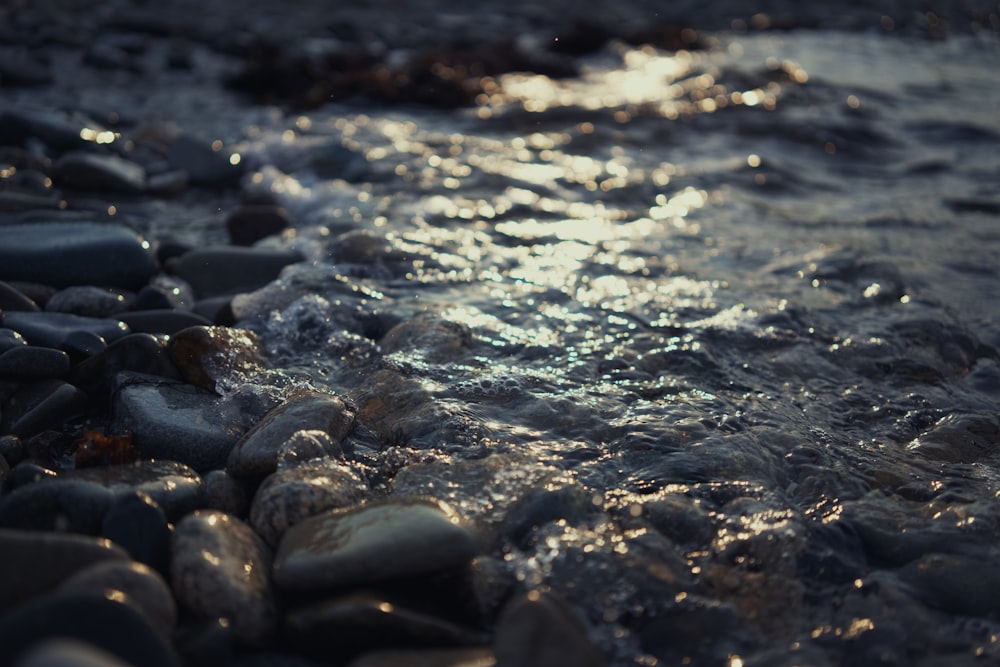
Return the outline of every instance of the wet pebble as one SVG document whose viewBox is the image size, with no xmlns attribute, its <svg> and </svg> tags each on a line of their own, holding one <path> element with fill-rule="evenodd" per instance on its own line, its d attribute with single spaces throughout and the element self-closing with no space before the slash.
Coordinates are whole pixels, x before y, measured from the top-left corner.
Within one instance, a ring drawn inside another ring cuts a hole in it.
<svg viewBox="0 0 1000 667">
<path fill-rule="evenodd" d="M 106 349 L 80 363 L 73 369 L 72 378 L 73 383 L 85 390 L 103 396 L 110 396 L 111 386 L 119 373 L 127 371 L 179 381 L 181 377 L 180 373 L 169 357 L 163 341 L 152 335 L 140 333 L 134 333 L 112 342 Z"/>
<path fill-rule="evenodd" d="M 493 643 L 497 667 L 561 667 L 566 664 L 582 667 L 599 667 L 606 664 L 605 658 L 589 640 L 579 622 L 575 620 L 558 600 L 549 594 L 532 591 L 509 602 L 502 611 L 496 625 Z"/>
<path fill-rule="evenodd" d="M 116 433 L 131 432 L 136 446 L 143 457 L 162 458 L 186 464 L 197 470 L 208 470 L 222 466 L 243 431 L 241 425 L 219 420 L 221 398 L 207 391 L 185 383 L 135 374 L 121 374 L 113 399 L 112 409 L 114 417 L 111 428 Z"/>
<path fill-rule="evenodd" d="M 290 590 L 306 590 L 377 581 L 400 576 L 418 575 L 458 567 L 468 563 L 480 550 L 480 537 L 450 506 L 435 499 L 397 499 L 358 508 L 331 511 L 304 520 L 286 531 L 281 540 L 275 562 L 274 577 L 279 588 Z"/>
<path fill-rule="evenodd" d="M 334 441 L 327 432 L 320 430 L 301 430 L 294 433 L 279 449 L 277 459 L 277 465 L 278 469 L 293 467 L 305 462 L 315 459 L 344 459 L 344 454 L 340 443 Z"/>
<path fill-rule="evenodd" d="M 224 468 L 207 472 L 203 477 L 204 485 L 204 508 L 221 511 L 239 517 L 246 517 L 249 511 L 250 501 L 244 482 L 232 477 Z"/>
<path fill-rule="evenodd" d="M 298 252 L 234 246 L 211 246 L 204 248 L 197 248 L 167 262 L 167 270 L 187 282 L 199 296 L 204 297 L 235 294 L 252 291 L 268 284 L 278 277 L 284 267 L 304 260 Z"/>
<path fill-rule="evenodd" d="M 1000 575 L 994 566 L 995 558 L 982 560 L 956 554 L 928 553 L 900 568 L 899 575 L 901 580 L 913 587 L 915 594 L 933 607 L 955 614 L 966 616 L 990 616 L 1000 613 Z"/>
<path fill-rule="evenodd" d="M 91 286 L 71 286 L 63 289 L 53 294 L 46 303 L 45 310 L 49 312 L 69 313 L 86 317 L 107 318 L 128 310 L 134 297 L 121 291 Z"/>
<path fill-rule="evenodd" d="M 277 614 L 268 572 L 271 559 L 267 548 L 256 534 L 236 517 L 217 511 L 198 511 L 186 517 L 177 524 L 173 537 L 171 572 L 174 591 L 179 602 L 201 617 L 208 619 L 227 618 L 236 637 L 246 643 L 255 645 L 266 644 L 275 633 Z"/>
<path fill-rule="evenodd" d="M 127 551 L 135 561 L 142 563 L 162 573 L 166 572 L 169 556 L 170 528 L 166 515 L 159 505 L 143 492 L 131 492 L 116 498 L 105 515 L 101 527 L 101 535 L 113 541 Z"/>
<path fill-rule="evenodd" d="M 368 489 L 366 484 L 346 466 L 331 460 L 316 460 L 276 471 L 264 480 L 254 497 L 250 513 L 250 522 L 259 535 L 271 545 L 275 545 L 288 528 L 311 516 L 327 510 L 355 505 L 367 495 Z"/>
<path fill-rule="evenodd" d="M 15 605 L 33 597 L 50 592 L 76 572 L 90 565 L 107 561 L 128 562 L 128 553 L 108 540 L 75 534 L 0 529 L 0 614 Z"/>
<path fill-rule="evenodd" d="M 196 326 L 210 326 L 214 323 L 207 318 L 191 312 L 167 310 L 134 310 L 117 316 L 135 333 L 142 333 L 172 335 L 185 329 Z"/>
<path fill-rule="evenodd" d="M 397 352 L 410 351 L 424 356 L 429 362 L 438 363 L 455 359 L 466 350 L 471 342 L 471 333 L 466 325 L 447 318 L 436 312 L 422 312 L 394 327 L 378 342 L 386 354 Z"/>
<path fill-rule="evenodd" d="M 142 166 L 117 156 L 86 152 L 71 152 L 63 155 L 53 165 L 54 180 L 61 186 L 74 189 L 102 191 L 129 194 L 141 193 L 145 188 L 146 173 Z"/>
<path fill-rule="evenodd" d="M 65 378 L 69 373 L 71 364 L 69 355 L 62 351 L 53 348 L 25 345 L 8 350 L 0 355 L 0 378 L 33 379 L 52 379 Z"/>
<path fill-rule="evenodd" d="M 30 298 L 14 286 L 6 282 L 0 281 L 0 310 L 23 311 L 28 311 L 35 312 L 39 310 L 38 305 Z"/>
<path fill-rule="evenodd" d="M 0 328 L 0 354 L 11 349 L 27 345 L 27 341 L 17 332 L 11 329 L 5 328 Z"/>
<path fill-rule="evenodd" d="M 232 243 L 243 246 L 248 246 L 263 238 L 280 233 L 285 229 L 293 226 L 293 222 L 287 211 L 277 205 L 242 205 L 232 210 L 227 216 L 225 223 Z"/>
<path fill-rule="evenodd" d="M 43 380 L 21 385 L 18 389 L 4 404 L 0 427 L 7 433 L 24 438 L 36 435 L 44 430 L 55 428 L 67 421 L 84 413 L 87 406 L 87 396 L 73 385 L 57 380 Z"/>
<path fill-rule="evenodd" d="M 167 158 L 171 168 L 185 171 L 192 183 L 205 186 L 226 186 L 234 184 L 242 173 L 241 163 L 231 161 L 232 153 L 224 148 L 220 142 L 215 143 L 189 134 L 180 134 L 172 140 Z"/>
<path fill-rule="evenodd" d="M 5 657 L 12 661 L 40 642 L 55 637 L 76 639 L 105 651 L 127 664 L 148 667 L 178 667 L 180 663 L 172 647 L 150 624 L 143 615 L 128 605 L 110 600 L 103 596 L 83 594 L 56 593 L 32 601 L 14 610 L 0 621 L 0 644 L 4 647 Z"/>
<path fill-rule="evenodd" d="M 78 480 L 55 479 L 51 481 L 44 481 L 21 487 L 0 499 L 0 526 L 24 530 L 70 532 L 91 535 L 100 535 L 102 522 L 114 499 L 113 493 L 99 484 Z"/>
<path fill-rule="evenodd" d="M 229 472 L 235 475 L 259 475 L 271 473 L 276 469 L 280 449 L 300 430 L 319 430 L 329 435 L 334 442 L 340 442 L 349 434 L 354 422 L 354 414 L 340 398 L 329 394 L 310 390 L 293 395 L 280 405 L 269 412 L 260 422 L 244 435 L 232 450 L 227 465 Z"/>
<path fill-rule="evenodd" d="M 191 467 L 175 461 L 141 459 L 130 463 L 104 465 L 66 470 L 61 473 L 63 478 L 76 479 L 97 483 L 113 492 L 116 499 L 139 492 L 148 496 L 173 520 L 190 512 L 200 505 L 202 490 L 202 479 Z"/>
<path fill-rule="evenodd" d="M 262 347 L 256 335 L 251 331 L 221 326 L 194 326 L 180 331 L 171 336 L 167 346 L 168 355 L 188 383 L 215 392 L 220 381 L 227 386 L 232 385 L 234 379 L 240 379 L 261 369 L 261 361 L 258 351 Z"/>
<path fill-rule="evenodd" d="M 151 253 L 142 238 L 129 228 L 119 225 L 82 222 L 53 222 L 33 224 L 19 224 L 0 226 L 0 280 L 17 280 L 38 282 L 56 287 L 65 287 L 77 285 L 96 285 L 137 289 L 146 284 L 156 270 Z"/>
<path fill-rule="evenodd" d="M 14 667 L 135 667 L 122 661 L 118 657 L 87 642 L 60 637 L 43 640 L 29 650 L 16 662 Z"/>
<path fill-rule="evenodd" d="M 19 332 L 30 344 L 61 349 L 71 354 L 80 354 L 86 356 L 99 352 L 109 343 L 125 336 L 130 332 L 125 324 L 115 319 L 83 317 L 74 314 L 42 312 L 35 313 L 23 312 L 3 312 L 2 317 L 3 325 Z"/>
<path fill-rule="evenodd" d="M 123 561 L 105 561 L 80 570 L 61 584 L 59 591 L 66 593 L 89 594 L 106 597 L 124 602 L 139 611 L 163 637 L 169 637 L 177 621 L 177 610 L 173 595 L 167 583 L 160 574 L 142 563 Z"/>
<path fill-rule="evenodd" d="M 489 648 L 474 648 L 376 650 L 362 655 L 348 663 L 348 667 L 494 667 L 496 663 L 495 657 Z"/>
<path fill-rule="evenodd" d="M 137 292 L 134 306 L 135 310 L 189 310 L 193 307 L 195 300 L 193 289 L 184 281 L 174 276 L 161 274 Z"/>
</svg>

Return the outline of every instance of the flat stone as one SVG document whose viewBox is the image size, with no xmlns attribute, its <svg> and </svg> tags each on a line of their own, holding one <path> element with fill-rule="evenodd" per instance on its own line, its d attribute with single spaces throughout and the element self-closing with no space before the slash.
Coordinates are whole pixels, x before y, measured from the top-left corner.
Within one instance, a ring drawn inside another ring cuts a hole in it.
<svg viewBox="0 0 1000 667">
<path fill-rule="evenodd" d="M 14 330 L 7 328 L 0 328 L 0 354 L 14 348 L 24 346 L 28 344 L 24 337 Z"/>
<path fill-rule="evenodd" d="M 79 570 L 93 564 L 108 561 L 126 562 L 129 557 L 126 551 L 106 539 L 74 534 L 29 531 L 0 528 L 0 614 L 30 598 L 53 591 L 65 580 Z"/>
<path fill-rule="evenodd" d="M 72 638 L 93 646 L 114 656 L 126 664 L 148 667 L 179 667 L 180 663 L 170 643 L 159 634 L 140 613 L 128 605 L 110 600 L 102 596 L 58 593 L 36 599 L 14 610 L 0 620 L 0 646 L 4 646 L 4 660 L 13 663 L 30 648 L 49 638 Z"/>
<path fill-rule="evenodd" d="M 242 426 L 219 421 L 221 398 L 205 390 L 188 384 L 153 377 L 123 373 L 113 399 L 113 415 L 112 430 L 117 433 L 132 432 L 135 445 L 143 457 L 167 459 L 183 463 L 199 471 L 221 467 L 243 431 Z"/>
<path fill-rule="evenodd" d="M 170 587 L 160 574 L 142 563 L 121 561 L 105 561 L 80 570 L 61 584 L 59 591 L 66 593 L 90 594 L 112 598 L 128 604 L 144 615 L 154 628 L 165 638 L 169 638 L 177 621 L 177 609 Z"/>
<path fill-rule="evenodd" d="M 137 194 L 143 192 L 145 188 L 146 175 L 143 166 L 114 155 L 85 152 L 71 152 L 65 154 L 55 161 L 53 168 L 54 181 L 61 186 L 74 189 L 91 190 L 129 194 Z"/>
<path fill-rule="evenodd" d="M 29 311 L 36 312 L 40 310 L 37 304 L 29 297 L 13 286 L 0 280 L 0 310 L 6 310 Z"/>
<path fill-rule="evenodd" d="M 173 586 L 178 601 L 204 619 L 227 618 L 236 638 L 251 645 L 266 644 L 274 634 L 277 623 L 277 613 L 269 576 L 271 558 L 267 547 L 248 526 L 235 517 L 218 511 L 199 511 L 185 517 L 177 525 L 173 536 L 171 570 Z"/>
<path fill-rule="evenodd" d="M 349 434 L 354 422 L 354 414 L 341 399 L 333 395 L 315 391 L 305 391 L 294 395 L 268 413 L 261 421 L 244 435 L 232 450 L 227 463 L 227 468 L 232 475 L 261 475 L 273 472 L 276 468 L 281 447 L 297 432 L 303 430 L 317 430 L 327 433 L 335 442 L 340 442 Z"/>
<path fill-rule="evenodd" d="M 533 591 L 509 601 L 501 613 L 494 632 L 494 650 L 498 667 L 561 667 L 565 665 L 574 665 L 580 667 L 602 667 L 607 664 L 606 659 L 588 639 L 583 629 L 557 600 L 548 594 Z"/>
<path fill-rule="evenodd" d="M 480 550 L 479 536 L 447 504 L 431 499 L 410 498 L 394 500 L 353 509 L 335 510 L 306 519 L 287 530 L 281 540 L 275 561 L 274 576 L 277 587 L 288 590 L 305 590 L 367 583 L 402 576 L 418 575 L 458 567 L 468 563 Z"/>
<path fill-rule="evenodd" d="M 148 245 L 132 230 L 122 225 L 79 222 L 53 222 L 49 223 L 0 225 L 0 280 L 16 280 L 42 283 L 56 287 L 79 285 L 112 286 L 135 290 L 147 283 L 156 270 Z"/>
<path fill-rule="evenodd" d="M 266 285 L 278 277 L 284 267 L 303 261 L 303 257 L 297 252 L 237 246 L 213 246 L 202 248 L 197 248 L 167 262 L 168 270 L 190 284 L 199 297 L 206 297 L 237 294 L 254 290 Z"/>
<path fill-rule="evenodd" d="M 72 383 L 84 390 L 102 396 L 110 396 L 111 386 L 119 373 L 127 371 L 178 381 L 182 379 L 180 372 L 170 359 L 163 341 L 153 335 L 140 333 L 134 333 L 113 342 L 103 351 L 77 364 L 71 375 Z"/>
<path fill-rule="evenodd" d="M 107 318 L 128 310 L 134 297 L 119 290 L 110 289 L 101 287 L 80 285 L 64 288 L 52 295 L 46 303 L 45 310 L 49 312 L 56 312 L 69 313 L 86 317 Z"/>
<path fill-rule="evenodd" d="M 23 438 L 27 438 L 47 429 L 55 428 L 68 420 L 83 414 L 87 406 L 87 396 L 73 385 L 56 380 L 46 380 L 24 385 L 7 401 L 0 424 L 5 425 L 8 433 Z"/>
<path fill-rule="evenodd" d="M 194 326 L 180 331 L 171 336 L 167 346 L 168 354 L 187 382 L 211 391 L 216 391 L 220 383 L 224 386 L 238 384 L 248 376 L 261 370 L 261 361 L 258 351 L 262 346 L 255 333 L 244 329 L 216 326 Z"/>
<path fill-rule="evenodd" d="M 280 469 L 265 479 L 255 494 L 250 513 L 250 523 L 269 545 L 276 545 L 281 536 L 288 528 L 304 519 L 330 509 L 353 506 L 361 501 L 369 493 L 366 483 L 346 466 L 335 461 L 322 459 L 308 462 L 290 468 Z"/>
<path fill-rule="evenodd" d="M 128 327 L 120 321 L 113 319 L 84 317 L 71 314 L 42 312 L 33 313 L 25 312 L 4 312 L 2 318 L 3 325 L 20 333 L 30 344 L 61 349 L 68 352 L 99 352 L 109 343 L 130 334 Z M 79 343 L 94 339 L 101 348 L 92 351 Z"/>
<path fill-rule="evenodd" d="M 14 348 L 0 354 L 0 378 L 35 379 L 49 379 L 64 378 L 69 374 L 71 363 L 69 355 L 61 350 L 52 348 L 27 345 Z"/>
<path fill-rule="evenodd" d="M 28 530 L 61 531 L 93 535 L 98 535 L 105 515 L 113 502 L 113 494 L 105 488 L 95 483 L 78 480 L 55 479 L 51 481 L 44 481 L 21 487 L 0 499 L 0 527 Z"/>
</svg>

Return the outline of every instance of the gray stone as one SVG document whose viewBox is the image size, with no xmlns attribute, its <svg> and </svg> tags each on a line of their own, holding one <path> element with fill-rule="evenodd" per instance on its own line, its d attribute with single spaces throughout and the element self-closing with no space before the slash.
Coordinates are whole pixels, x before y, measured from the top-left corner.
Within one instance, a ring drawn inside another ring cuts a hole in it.
<svg viewBox="0 0 1000 667">
<path fill-rule="evenodd" d="M 86 152 L 71 152 L 63 155 L 53 165 L 54 180 L 61 186 L 75 189 L 92 190 L 130 194 L 136 194 L 144 191 L 146 176 L 144 168 L 137 164 L 114 155 L 108 155 Z"/>
<path fill-rule="evenodd" d="M 200 476 L 190 467 L 177 461 L 144 459 L 135 462 L 116 465 L 99 466 L 63 471 L 62 477 L 97 483 L 110 490 L 119 498 L 138 492 L 148 495 L 171 519 L 175 519 L 194 510 L 201 503 L 202 483 Z"/>
<path fill-rule="evenodd" d="M 325 432 L 336 442 L 342 441 L 348 434 L 353 426 L 355 415 L 339 397 L 316 391 L 304 391 L 290 397 L 283 403 L 269 412 L 260 422 L 244 435 L 232 450 L 227 463 L 228 472 L 235 475 L 258 475 L 267 474 L 276 470 L 280 449 L 293 435 L 302 430 L 317 430 Z"/>
<path fill-rule="evenodd" d="M 230 163 L 231 153 L 223 148 L 216 149 L 211 142 L 189 134 L 181 134 L 172 141 L 168 154 L 168 161 L 171 168 L 185 171 L 193 184 L 214 186 L 231 184 L 236 182 L 242 172 L 241 165 Z"/>
<path fill-rule="evenodd" d="M 245 524 L 235 517 L 218 511 L 198 511 L 186 517 L 177 524 L 173 538 L 171 572 L 174 591 L 179 602 L 204 619 L 227 618 L 236 638 L 253 645 L 266 644 L 274 634 L 277 622 L 277 613 L 269 576 L 270 553 L 259 537 Z"/>
<path fill-rule="evenodd" d="M 47 429 L 57 428 L 64 422 L 83 413 L 86 407 L 86 397 L 76 386 L 56 380 L 49 380 L 22 386 L 8 401 L 0 424 L 5 425 L 8 433 L 24 438 L 29 437 Z"/>
<path fill-rule="evenodd" d="M 169 637 L 177 621 L 177 609 L 172 593 L 167 583 L 158 573 L 142 563 L 121 561 L 105 561 L 80 570 L 63 582 L 60 588 L 61 592 L 91 594 L 108 597 L 128 604 L 144 615 L 154 628 L 165 637 Z"/>
<path fill-rule="evenodd" d="M 63 351 L 52 348 L 26 345 L 14 348 L 0 354 L 0 377 L 7 378 L 30 379 L 44 379 L 65 378 L 69 373 L 71 364 L 69 355 Z"/>
<path fill-rule="evenodd" d="M 78 222 L 53 222 L 34 224 L 17 224 L 0 226 L 0 280 L 15 280 L 37 282 L 56 287 L 65 287 L 75 285 L 100 285 L 136 289 L 146 284 L 156 270 L 148 245 L 133 230 L 121 225 Z"/>
<path fill-rule="evenodd" d="M 122 338 L 112 343 L 103 351 L 77 364 L 71 373 L 72 382 L 86 391 L 102 396 L 109 396 L 114 379 L 123 371 L 130 371 L 178 381 L 182 379 L 179 371 L 171 360 L 162 341 L 156 337 L 148 334 L 135 333 Z"/>
<path fill-rule="evenodd" d="M 479 536 L 454 510 L 444 503 L 433 499 L 411 498 L 394 500 L 353 509 L 335 510 L 306 519 L 287 530 L 281 540 L 275 561 L 274 576 L 276 585 L 286 590 L 305 590 L 378 581 L 394 577 L 424 574 L 462 566 L 468 563 L 480 550 Z"/>
<path fill-rule="evenodd" d="M 81 286 L 68 287 L 58 291 L 49 298 L 45 305 L 45 311 L 68 313 L 88 317 L 104 318 L 113 316 L 128 310 L 134 297 L 119 290 L 115 290 L 93 286 Z"/>
<path fill-rule="evenodd" d="M 582 667 L 601 667 L 606 664 L 605 658 L 589 641 L 582 627 L 555 598 L 547 594 L 532 591 L 525 595 L 514 599 L 506 605 L 497 622 L 494 635 L 494 649 L 497 667 L 562 667 L 567 664 Z"/>
<path fill-rule="evenodd" d="M 204 508 L 218 510 L 239 517 L 245 517 L 249 510 L 250 500 L 243 482 L 229 475 L 225 468 L 208 472 L 203 478 L 205 487 L 204 498 Z"/>
<path fill-rule="evenodd" d="M 28 344 L 27 342 L 21 334 L 9 328 L 0 328 L 0 354 L 14 348 L 23 346 Z"/>
<path fill-rule="evenodd" d="M 367 485 L 346 466 L 331 460 L 320 459 L 276 471 L 263 482 L 255 495 L 250 512 L 250 521 L 255 530 L 271 545 L 276 545 L 280 537 L 291 526 L 306 518 L 327 510 L 355 505 L 364 498 L 368 491 Z"/>
<path fill-rule="evenodd" d="M 107 539 L 71 534 L 0 529 L 0 614 L 27 599 L 53 591 L 65 580 L 79 570 L 90 565 L 106 561 L 126 562 L 129 557 L 125 551 Z"/>
<path fill-rule="evenodd" d="M 134 374 L 123 374 L 113 400 L 114 418 L 112 428 L 116 433 L 132 432 L 135 445 L 143 456 L 151 458 L 162 458 L 180 462 L 200 471 L 221 467 L 243 431 L 238 425 L 219 422 L 221 398 L 207 391 L 184 383 Z"/>
<path fill-rule="evenodd" d="M 0 499 L 0 526 L 18 529 L 70 532 L 94 535 L 99 534 L 104 517 L 113 502 L 113 494 L 105 488 L 95 483 L 77 480 L 54 479 L 24 486 Z"/>
<path fill-rule="evenodd" d="M 311 460 L 332 458 L 341 460 L 345 458 L 341 444 L 333 440 L 326 431 L 312 430 L 301 430 L 294 433 L 279 449 L 277 465 L 279 469 L 289 467 L 294 467 Z"/>
<path fill-rule="evenodd" d="M 102 346 L 130 334 L 129 329 L 124 323 L 113 319 L 84 317 L 66 313 L 34 312 L 3 312 L 3 325 L 19 332 L 30 344 L 61 349 L 71 352 L 80 349 L 79 334 L 84 334 L 96 338 Z"/>
<path fill-rule="evenodd" d="M 172 335 L 182 330 L 196 326 L 211 326 L 213 322 L 206 318 L 191 312 L 166 310 L 147 310 L 145 311 L 133 311 L 121 314 L 119 318 L 135 333 L 142 333 Z"/>
<path fill-rule="evenodd" d="M 349 663 L 347 667 L 495 667 L 496 661 L 492 651 L 487 648 L 470 647 L 470 648 L 376 650 L 363 654 Z"/>
<path fill-rule="evenodd" d="M 99 648 L 85 641 L 60 637 L 44 640 L 28 651 L 15 663 L 14 667 L 136 667 L 121 660 L 113 654 Z"/>
<path fill-rule="evenodd" d="M 213 246 L 192 250 L 167 262 L 168 270 L 189 283 L 199 297 L 207 297 L 236 294 L 251 291 L 268 284 L 278 277 L 283 267 L 303 261 L 303 257 L 296 252 L 247 247 L 227 246 Z"/>
<path fill-rule="evenodd" d="M 33 300 L 10 284 L 0 281 L 0 310 L 4 310 L 27 311 L 36 312 L 40 310 L 38 306 Z"/>
<path fill-rule="evenodd" d="M 134 560 L 165 573 L 169 560 L 169 546 L 171 531 L 166 515 L 162 508 L 145 493 L 132 491 L 115 499 L 102 521 L 101 534 L 127 550 Z"/>
</svg>

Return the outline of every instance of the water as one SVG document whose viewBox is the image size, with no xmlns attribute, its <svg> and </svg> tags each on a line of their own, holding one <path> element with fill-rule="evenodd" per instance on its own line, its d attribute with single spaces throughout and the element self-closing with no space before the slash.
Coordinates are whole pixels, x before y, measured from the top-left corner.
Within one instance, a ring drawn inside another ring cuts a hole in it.
<svg viewBox="0 0 1000 667">
<path fill-rule="evenodd" d="M 225 95 L 185 108 L 169 80 L 143 105 L 235 143 L 250 170 L 245 186 L 276 195 L 298 222 L 295 230 L 266 244 L 300 249 L 310 260 L 267 288 L 233 301 L 242 325 L 259 332 L 272 358 L 269 376 L 234 380 L 262 392 L 310 383 L 350 397 L 365 426 L 354 436 L 355 457 L 384 492 L 436 494 L 496 533 L 495 548 L 482 563 L 508 573 L 523 587 L 550 588 L 569 600 L 615 665 L 678 664 L 966 664 L 976 656 L 999 658 L 995 601 L 1000 585 L 985 574 L 998 562 L 1000 329 L 996 314 L 1000 156 L 1000 47 L 991 35 L 955 35 L 942 42 L 856 31 L 714 33 L 708 50 L 673 53 L 614 44 L 585 59 L 581 77 L 560 81 L 523 73 L 498 76 L 478 105 L 458 112 L 334 102 L 304 114 L 250 106 Z M 223 239 L 212 205 L 197 199 L 120 209 L 154 238 Z"/>
</svg>

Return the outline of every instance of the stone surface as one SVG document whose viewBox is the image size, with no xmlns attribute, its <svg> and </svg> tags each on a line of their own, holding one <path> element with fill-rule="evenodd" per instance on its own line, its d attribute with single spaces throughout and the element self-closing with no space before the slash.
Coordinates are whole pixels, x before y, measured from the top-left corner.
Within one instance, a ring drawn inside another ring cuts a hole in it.
<svg viewBox="0 0 1000 667">
<path fill-rule="evenodd" d="M 256 335 L 252 331 L 222 326 L 195 326 L 178 332 L 171 336 L 167 346 L 168 354 L 187 382 L 212 391 L 229 387 L 234 381 L 259 371 L 261 367 L 259 352 L 261 345 Z"/>
<path fill-rule="evenodd" d="M 600 667 L 606 664 L 605 658 L 589 641 L 583 630 L 558 601 L 548 594 L 532 591 L 509 602 L 502 611 L 495 628 L 493 644 L 497 667 L 561 667 L 565 665 L 574 665 L 580 667 Z"/>
<path fill-rule="evenodd" d="M 174 138 L 170 146 L 167 159 L 172 168 L 185 171 L 193 184 L 209 186 L 224 186 L 234 184 L 243 171 L 239 164 L 230 163 L 230 152 L 221 147 L 216 149 L 211 142 L 189 134 L 182 134 Z"/>
<path fill-rule="evenodd" d="M 45 310 L 49 312 L 56 312 L 69 313 L 86 317 L 105 318 L 110 317 L 128 310 L 134 297 L 120 290 L 115 290 L 93 286 L 72 286 L 60 290 L 51 296 L 46 303 Z"/>
<path fill-rule="evenodd" d="M 25 345 L 8 350 L 0 355 L 0 378 L 35 379 L 42 379 L 65 378 L 69 373 L 71 364 L 69 354 L 53 348 Z"/>
<path fill-rule="evenodd" d="M 468 563 L 480 550 L 479 536 L 445 503 L 429 499 L 397 499 L 353 509 L 335 510 L 304 520 L 286 531 L 280 543 L 275 562 L 274 577 L 278 587 L 289 590 L 302 590 L 378 581 L 395 577 L 423 574 L 458 567 Z"/>
<path fill-rule="evenodd" d="M 293 226 L 293 222 L 287 211 L 276 205 L 241 205 L 231 211 L 226 218 L 226 228 L 233 243 L 237 245 L 248 246 L 259 240 L 281 232 L 285 229 Z"/>
<path fill-rule="evenodd" d="M 145 284 L 155 272 L 154 262 L 146 244 L 136 233 L 127 227 L 111 224 L 53 222 L 37 224 L 20 224 L 0 226 L 0 279 L 38 282 L 56 287 L 66 287 L 74 285 L 101 285 L 137 289 Z"/>
<path fill-rule="evenodd" d="M 378 650 L 363 654 L 349 663 L 347 667 L 494 667 L 497 661 L 489 648 L 456 648 L 454 649 L 416 649 Z"/>
<path fill-rule="evenodd" d="M 132 432 L 134 443 L 143 457 L 167 459 L 180 462 L 200 471 L 221 467 L 242 433 L 242 427 L 219 420 L 220 399 L 208 391 L 188 384 L 144 376 L 123 374 L 114 395 L 113 406 L 114 418 L 111 428 L 116 432 Z"/>
<path fill-rule="evenodd" d="M 213 321 L 192 312 L 164 310 L 152 310 L 140 311 L 136 310 L 119 315 L 120 320 L 129 326 L 130 330 L 136 333 L 160 334 L 171 335 L 188 328 L 196 326 L 211 326 Z"/>
<path fill-rule="evenodd" d="M 259 535 L 271 545 L 276 545 L 282 534 L 291 526 L 306 518 L 327 510 L 355 505 L 367 495 L 368 489 L 364 481 L 344 465 L 335 461 L 320 459 L 277 471 L 264 480 L 254 497 L 250 513 L 250 522 Z"/>
<path fill-rule="evenodd" d="M 244 482 L 229 475 L 225 469 L 219 469 L 208 472 L 204 477 L 204 508 L 218 510 L 242 518 L 248 514 L 250 505 L 250 499 Z"/>
<path fill-rule="evenodd" d="M 117 499 L 138 492 L 147 495 L 173 520 L 194 510 L 201 503 L 202 479 L 191 467 L 175 461 L 142 459 L 131 463 L 65 470 L 61 473 L 64 478 L 75 479 L 96 483 L 112 491 Z"/>
<path fill-rule="evenodd" d="M 70 352 L 96 353 L 103 349 L 104 345 L 119 339 L 130 333 L 127 326 L 118 320 L 103 318 L 93 318 L 64 313 L 31 312 L 4 312 L 2 319 L 3 325 L 20 333 L 30 344 L 61 349 Z M 86 345 L 96 345 L 100 347 L 91 351 Z"/>
<path fill-rule="evenodd" d="M 23 346 L 28 344 L 24 337 L 12 329 L 6 328 L 0 328 L 0 353 L 8 351 L 8 350 Z"/>
<path fill-rule="evenodd" d="M 128 605 L 110 600 L 102 596 L 58 593 L 33 600 L 0 619 L 0 646 L 4 647 L 5 659 L 12 661 L 43 640 L 56 637 L 77 639 L 113 655 L 126 664 L 154 667 L 179 667 L 180 663 L 172 647 L 149 623 L 141 614 Z"/>
<path fill-rule="evenodd" d="M 99 535 L 102 521 L 113 501 L 113 493 L 96 483 L 77 480 L 56 479 L 51 481 L 44 481 L 22 487 L 0 499 L 0 526 L 17 529 L 71 532 L 92 535 Z"/>
<path fill-rule="evenodd" d="M 126 562 L 129 556 L 123 549 L 106 539 L 73 534 L 27 531 L 0 528 L 0 617 L 8 609 L 33 597 L 53 591 L 66 579 L 87 566 L 106 561 Z"/>
<path fill-rule="evenodd" d="M 3 405 L 3 413 L 0 417 L 0 429 L 9 434 L 27 438 L 47 429 L 58 428 L 64 421 L 82 414 L 86 406 L 86 396 L 74 386 L 58 380 L 42 380 L 23 384 L 17 389 Z"/>
<path fill-rule="evenodd" d="M 167 262 L 168 269 L 174 274 L 189 283 L 199 297 L 237 294 L 254 290 L 268 284 L 278 277 L 284 267 L 303 261 L 303 257 L 296 252 L 232 246 L 213 246 L 204 248 L 197 248 Z"/>
<path fill-rule="evenodd" d="M 88 392 L 102 396 L 109 396 L 113 382 L 120 372 L 129 371 L 178 381 L 182 379 L 181 374 L 170 358 L 162 341 L 151 334 L 134 333 L 113 342 L 103 351 L 77 364 L 71 375 L 73 383 Z"/>
<path fill-rule="evenodd" d="M 268 549 L 254 532 L 236 517 L 217 511 L 198 511 L 186 517 L 177 524 L 173 538 L 171 572 L 173 587 L 178 601 L 204 619 L 227 618 L 236 637 L 245 643 L 259 645 L 268 643 L 274 634 L 277 621 L 277 612 L 269 578 L 270 556 Z"/>
<path fill-rule="evenodd" d="M 113 541 L 127 551 L 135 561 L 142 563 L 162 573 L 167 571 L 171 531 L 166 515 L 161 507 L 146 494 L 141 492 L 130 492 L 116 498 L 105 515 L 101 527 L 101 535 Z"/>
<path fill-rule="evenodd" d="M 294 395 L 272 410 L 255 426 L 242 437 L 230 454 L 227 466 L 230 473 L 236 475 L 257 475 L 266 474 L 275 471 L 281 447 L 300 430 L 318 430 L 327 434 L 337 443 L 344 439 L 353 427 L 354 414 L 340 398 L 326 393 L 308 390 Z"/>
<path fill-rule="evenodd" d="M 142 563 L 121 561 L 105 561 L 80 570 L 63 582 L 59 590 L 64 593 L 88 594 L 107 597 L 128 604 L 140 612 L 163 637 L 168 638 L 177 622 L 177 609 L 172 593 L 167 583 L 160 574 Z"/>
<path fill-rule="evenodd" d="M 23 656 L 15 663 L 15 667 L 135 667 L 121 660 L 116 656 L 87 642 L 59 637 L 44 640 L 25 652 Z"/>
<path fill-rule="evenodd" d="M 38 305 L 30 298 L 15 287 L 6 282 L 0 281 L 0 310 L 28 311 L 37 312 L 39 309 Z"/>
<path fill-rule="evenodd" d="M 85 152 L 71 152 L 63 155 L 54 164 L 54 179 L 60 186 L 77 189 L 133 194 L 142 192 L 145 187 L 145 171 L 140 165 L 116 156 Z"/>
</svg>

